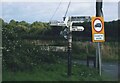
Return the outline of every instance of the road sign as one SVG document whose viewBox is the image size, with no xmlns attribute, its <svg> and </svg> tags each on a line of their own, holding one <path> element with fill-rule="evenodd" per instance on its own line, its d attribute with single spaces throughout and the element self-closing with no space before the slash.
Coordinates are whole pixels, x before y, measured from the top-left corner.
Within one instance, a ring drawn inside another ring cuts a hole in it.
<svg viewBox="0 0 120 83">
<path fill-rule="evenodd" d="M 62 30 L 60 33 L 60 35 L 64 36 L 65 39 L 67 39 L 68 33 L 68 29 L 66 27 L 63 32 Z"/>
<path fill-rule="evenodd" d="M 91 19 L 90 16 L 71 16 L 70 19 L 72 22 L 77 23 L 90 22 Z"/>
<path fill-rule="evenodd" d="M 84 31 L 84 27 L 82 26 L 72 26 L 72 31 Z"/>
<path fill-rule="evenodd" d="M 95 42 L 104 42 L 105 41 L 104 28 L 104 22 L 103 17 L 92 17 L 92 41 Z"/>
<path fill-rule="evenodd" d="M 50 26 L 65 26 L 67 25 L 63 22 L 56 21 L 52 21 L 48 23 L 50 23 Z"/>
</svg>

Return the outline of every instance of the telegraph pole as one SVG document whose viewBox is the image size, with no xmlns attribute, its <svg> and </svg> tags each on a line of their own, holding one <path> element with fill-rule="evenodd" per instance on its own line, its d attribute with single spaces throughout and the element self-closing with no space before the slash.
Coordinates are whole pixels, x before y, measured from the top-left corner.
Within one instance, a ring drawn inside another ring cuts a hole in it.
<svg viewBox="0 0 120 83">
<path fill-rule="evenodd" d="M 100 46 L 100 42 L 97 42 L 97 46 L 96 53 L 97 51 L 96 56 L 98 63 L 97 61 L 98 66 L 97 67 L 99 71 L 100 77 L 101 75 L 101 53 Z M 96 17 L 103 17 L 102 6 L 102 1 L 104 0 L 96 0 Z"/>
<path fill-rule="evenodd" d="M 69 17 L 70 22 L 69 20 L 68 33 L 68 74 L 67 72 L 68 76 L 69 77 L 70 77 L 72 72 L 71 73 L 72 69 L 72 26 L 71 17 Z"/>
</svg>

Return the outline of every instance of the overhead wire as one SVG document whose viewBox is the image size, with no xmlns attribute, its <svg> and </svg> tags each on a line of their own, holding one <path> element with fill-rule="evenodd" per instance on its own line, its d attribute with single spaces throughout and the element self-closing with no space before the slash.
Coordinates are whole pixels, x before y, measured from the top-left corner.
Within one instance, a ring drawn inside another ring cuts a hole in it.
<svg viewBox="0 0 120 83">
<path fill-rule="evenodd" d="M 57 7 L 55 11 L 50 19 L 50 22 L 52 20 L 60 6 L 62 2 L 62 0 L 61 0 Z"/>
<path fill-rule="evenodd" d="M 62 0 L 61 0 L 56 9 L 49 21 L 51 21 L 55 15 L 59 8 L 62 2 Z M 70 0 L 67 7 L 66 12 L 65 10 L 64 19 L 67 15 L 68 11 L 71 4 L 71 0 Z"/>
<path fill-rule="evenodd" d="M 68 5 L 67 8 L 66 12 L 65 13 L 64 17 L 66 17 L 67 14 L 71 3 L 71 0 L 70 0 Z"/>
</svg>

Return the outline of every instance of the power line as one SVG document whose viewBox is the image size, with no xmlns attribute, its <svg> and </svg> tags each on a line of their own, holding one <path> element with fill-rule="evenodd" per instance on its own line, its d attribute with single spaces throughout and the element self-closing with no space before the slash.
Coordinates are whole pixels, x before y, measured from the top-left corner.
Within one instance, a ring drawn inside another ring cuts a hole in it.
<svg viewBox="0 0 120 83">
<path fill-rule="evenodd" d="M 61 0 L 57 7 L 55 11 L 50 19 L 50 22 L 52 20 L 55 15 L 61 4 L 62 0 Z"/>
<path fill-rule="evenodd" d="M 65 18 L 67 14 L 71 3 L 71 0 L 70 0 L 66 11 L 64 16 Z"/>
</svg>

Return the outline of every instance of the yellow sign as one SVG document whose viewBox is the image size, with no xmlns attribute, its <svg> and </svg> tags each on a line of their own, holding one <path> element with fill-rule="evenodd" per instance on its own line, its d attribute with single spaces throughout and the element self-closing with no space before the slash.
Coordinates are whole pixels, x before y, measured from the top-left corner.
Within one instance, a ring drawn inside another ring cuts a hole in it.
<svg viewBox="0 0 120 83">
<path fill-rule="evenodd" d="M 104 27 L 104 21 L 103 17 L 92 17 L 92 41 L 95 42 L 104 42 L 105 40 Z"/>
</svg>

